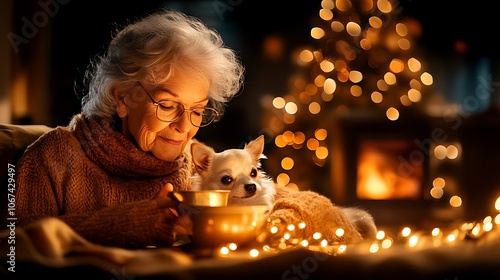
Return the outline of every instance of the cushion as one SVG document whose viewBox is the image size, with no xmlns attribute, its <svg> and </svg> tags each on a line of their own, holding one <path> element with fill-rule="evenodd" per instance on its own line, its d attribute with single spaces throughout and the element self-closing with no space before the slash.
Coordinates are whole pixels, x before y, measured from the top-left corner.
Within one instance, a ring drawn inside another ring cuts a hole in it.
<svg viewBox="0 0 500 280">
<path fill-rule="evenodd" d="M 30 144 L 43 134 L 51 129 L 50 127 L 43 125 L 22 125 L 4 124 L 0 124 L 0 158 L 1 166 L 5 168 L 8 163 L 15 165 L 28 145 Z"/>
<path fill-rule="evenodd" d="M 27 147 L 44 133 L 52 129 L 51 127 L 44 125 L 24 125 L 0 124 L 0 179 L 2 183 L 0 185 L 2 188 L 0 191 L 1 196 L 0 198 L 2 202 L 7 201 L 8 179 L 10 175 L 14 175 L 14 173 L 9 171 L 9 167 L 16 166 L 18 161 Z M 4 212 L 6 209 L 1 209 L 0 213 L 4 218 Z M 2 207 L 0 208 L 4 208 L 4 203 L 1 203 Z"/>
</svg>

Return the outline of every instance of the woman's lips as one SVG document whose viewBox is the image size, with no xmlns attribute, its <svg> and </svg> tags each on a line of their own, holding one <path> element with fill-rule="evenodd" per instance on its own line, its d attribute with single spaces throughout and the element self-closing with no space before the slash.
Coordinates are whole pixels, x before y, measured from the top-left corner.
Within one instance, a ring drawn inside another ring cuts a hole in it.
<svg viewBox="0 0 500 280">
<path fill-rule="evenodd" d="M 184 142 L 181 140 L 176 140 L 167 138 L 159 137 L 163 140 L 173 145 L 180 145 Z"/>
</svg>

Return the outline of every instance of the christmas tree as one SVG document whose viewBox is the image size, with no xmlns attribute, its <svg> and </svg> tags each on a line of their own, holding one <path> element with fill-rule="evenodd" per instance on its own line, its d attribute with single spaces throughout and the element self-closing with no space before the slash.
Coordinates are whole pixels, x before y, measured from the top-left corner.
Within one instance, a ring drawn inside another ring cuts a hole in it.
<svg viewBox="0 0 500 280">
<path fill-rule="evenodd" d="M 276 181 L 282 185 L 294 185 L 300 189 L 315 189 L 317 184 L 323 184 L 329 175 L 328 165 L 331 154 L 331 123 L 340 115 L 367 112 L 376 112 L 383 115 L 390 121 L 397 122 L 401 115 L 407 112 L 425 110 L 423 105 L 428 97 L 433 78 L 424 68 L 421 61 L 415 55 L 419 53 L 414 42 L 421 34 L 421 27 L 418 21 L 402 14 L 402 7 L 392 0 L 325 0 L 320 3 L 319 16 L 315 19 L 310 35 L 317 44 L 297 51 L 293 58 L 298 69 L 297 74 L 291 78 L 290 89 L 285 95 L 273 97 L 267 105 L 264 123 L 269 129 L 275 145 L 268 153 L 268 172 L 276 177 Z"/>
</svg>

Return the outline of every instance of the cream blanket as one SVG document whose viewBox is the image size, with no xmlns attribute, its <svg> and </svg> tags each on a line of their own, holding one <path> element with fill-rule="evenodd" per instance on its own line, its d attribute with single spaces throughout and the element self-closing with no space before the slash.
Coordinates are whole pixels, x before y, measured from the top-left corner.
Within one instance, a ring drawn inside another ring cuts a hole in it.
<svg viewBox="0 0 500 280">
<path fill-rule="evenodd" d="M 303 279 L 298 276 L 313 276 L 327 275 L 352 279 L 374 279 L 399 276 L 405 279 L 469 279 L 465 276 L 473 276 L 475 280 L 492 274 L 498 276 L 500 272 L 500 229 L 495 229 L 479 240 L 463 240 L 453 246 L 444 246 L 413 250 L 403 246 L 393 248 L 373 254 L 362 248 L 368 244 L 362 244 L 342 255 L 328 255 L 304 248 L 290 249 L 253 258 L 245 254 L 228 257 L 194 258 L 175 247 L 133 250 L 102 246 L 89 242 L 74 232 L 68 225 L 56 218 L 46 218 L 29 226 L 16 228 L 14 232 L 9 229 L 0 232 L 1 270 L 2 279 L 25 279 L 17 275 L 30 275 L 41 267 L 43 272 L 56 276 L 61 269 L 70 269 L 64 276 L 78 276 L 70 268 L 83 267 L 87 277 L 93 275 L 92 279 L 131 279 L 142 276 L 170 277 L 176 279 L 205 279 L 230 277 L 240 279 L 258 279 L 258 277 L 269 277 L 273 279 Z M 18 271 L 24 269 L 16 266 L 20 263 L 29 263 L 36 264 L 34 271 Z M 15 244 L 9 244 L 9 240 L 15 240 Z"/>
<path fill-rule="evenodd" d="M 1 240 L 0 247 L 2 254 L 2 264 L 8 263 L 6 269 L 12 272 L 16 271 L 16 262 L 36 263 L 44 266 L 57 268 L 78 265 L 89 265 L 98 267 L 106 271 L 120 271 L 126 267 L 127 271 L 136 275 L 146 273 L 153 273 L 164 266 L 176 267 L 191 264 L 192 260 L 188 255 L 174 248 L 152 249 L 133 250 L 97 245 L 86 240 L 58 218 L 45 218 L 28 226 L 19 228 L 14 231 L 9 229 L 1 232 Z"/>
</svg>

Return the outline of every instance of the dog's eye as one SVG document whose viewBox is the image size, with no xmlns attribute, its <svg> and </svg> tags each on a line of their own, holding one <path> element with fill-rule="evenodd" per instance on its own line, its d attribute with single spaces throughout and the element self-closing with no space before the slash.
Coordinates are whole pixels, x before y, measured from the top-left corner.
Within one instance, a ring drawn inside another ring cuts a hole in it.
<svg viewBox="0 0 500 280">
<path fill-rule="evenodd" d="M 221 181 L 222 184 L 227 185 L 232 184 L 230 183 L 234 180 L 229 176 L 223 176 L 220 181 Z"/>
<path fill-rule="evenodd" d="M 251 177 L 256 177 L 257 175 L 257 169 L 254 168 L 254 170 L 253 168 L 250 174 Z"/>
</svg>

